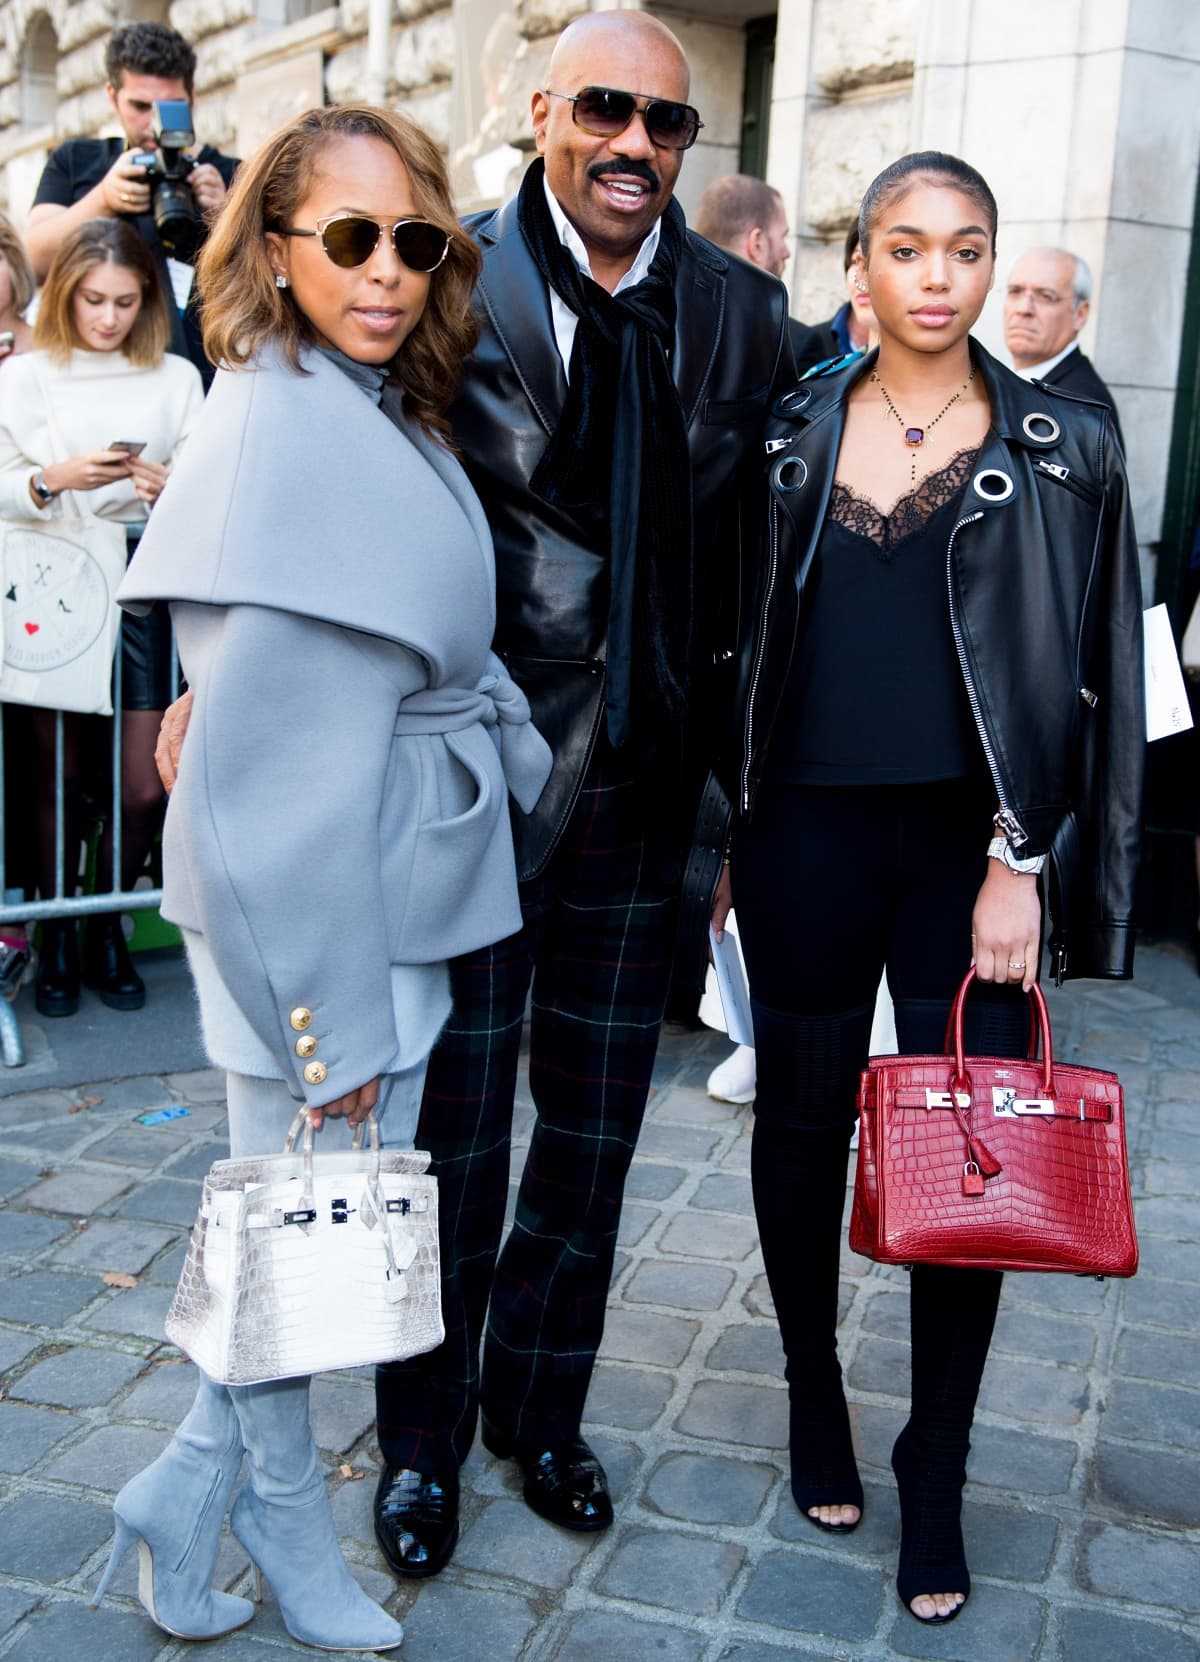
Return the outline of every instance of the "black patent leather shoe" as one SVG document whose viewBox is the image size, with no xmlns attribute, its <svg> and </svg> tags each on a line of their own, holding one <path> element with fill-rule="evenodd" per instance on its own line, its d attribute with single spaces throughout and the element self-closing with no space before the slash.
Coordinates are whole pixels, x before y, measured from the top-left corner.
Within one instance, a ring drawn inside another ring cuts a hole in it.
<svg viewBox="0 0 1200 1662">
<path fill-rule="evenodd" d="M 35 990 L 35 1003 L 39 1014 L 51 1018 L 66 1017 L 74 1014 L 79 1007 L 80 974 L 75 920 L 48 920 L 42 924 L 38 971 Z"/>
<path fill-rule="evenodd" d="M 459 1537 L 459 1481 L 457 1472 L 438 1475 L 385 1465 L 380 1477 L 374 1503 L 374 1531 L 381 1552 L 396 1575 L 416 1579 L 430 1577 L 440 1572 L 449 1560 Z"/>
<path fill-rule="evenodd" d="M 485 1426 L 482 1435 L 483 1444 L 495 1455 L 515 1458 L 524 1476 L 523 1498 L 533 1511 L 558 1526 L 580 1532 L 597 1532 L 610 1526 L 614 1517 L 604 1469 L 589 1445 L 579 1436 L 539 1449 L 530 1445 L 510 1443 Z"/>
<path fill-rule="evenodd" d="M 133 965 L 125 939 L 119 915 L 110 914 L 88 919 L 84 924 L 83 939 L 83 983 L 96 991 L 100 999 L 107 1007 L 119 1010 L 137 1010 L 145 1005 L 145 986 Z"/>
</svg>

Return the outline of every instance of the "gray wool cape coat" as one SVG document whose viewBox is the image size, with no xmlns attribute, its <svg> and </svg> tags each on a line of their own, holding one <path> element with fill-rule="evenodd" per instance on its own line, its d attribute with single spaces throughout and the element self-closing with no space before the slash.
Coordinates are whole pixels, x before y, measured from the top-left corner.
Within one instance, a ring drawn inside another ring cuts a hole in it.
<svg viewBox="0 0 1200 1662">
<path fill-rule="evenodd" d="M 230 1068 L 283 1079 L 296 1098 L 321 1107 L 379 1074 L 410 1068 L 427 1053 L 448 1010 L 444 960 L 504 937 L 521 927 L 507 795 L 530 811 L 549 775 L 550 750 L 529 722 L 529 706 L 489 649 L 496 617 L 493 547 L 482 509 L 458 462 L 403 417 L 398 389 L 385 386 L 382 409 L 322 353 L 306 351 L 299 374 L 274 354 L 243 370 L 220 369 L 202 415 L 152 515 L 117 599 L 132 612 L 169 602 L 194 706 L 164 833 L 164 915 L 186 931 L 212 1059 Z"/>
</svg>

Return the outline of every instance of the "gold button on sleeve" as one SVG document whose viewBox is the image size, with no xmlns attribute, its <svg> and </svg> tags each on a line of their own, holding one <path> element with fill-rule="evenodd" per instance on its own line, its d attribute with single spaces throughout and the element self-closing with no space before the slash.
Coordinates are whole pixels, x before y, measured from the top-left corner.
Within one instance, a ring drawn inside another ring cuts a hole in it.
<svg viewBox="0 0 1200 1662">
<path fill-rule="evenodd" d="M 291 1027 L 298 1032 L 303 1032 L 309 1027 L 312 1021 L 312 1012 L 308 1007 L 299 1006 L 292 1010 L 289 1018 Z"/>
<path fill-rule="evenodd" d="M 318 1047 L 318 1042 L 315 1036 L 308 1034 L 298 1039 L 295 1044 L 295 1054 L 302 1058 L 307 1058 L 316 1054 Z"/>
<path fill-rule="evenodd" d="M 327 1068 L 321 1061 L 314 1061 L 307 1064 L 303 1071 L 303 1076 L 306 1082 L 311 1085 L 319 1085 L 324 1082 L 327 1076 Z"/>
</svg>

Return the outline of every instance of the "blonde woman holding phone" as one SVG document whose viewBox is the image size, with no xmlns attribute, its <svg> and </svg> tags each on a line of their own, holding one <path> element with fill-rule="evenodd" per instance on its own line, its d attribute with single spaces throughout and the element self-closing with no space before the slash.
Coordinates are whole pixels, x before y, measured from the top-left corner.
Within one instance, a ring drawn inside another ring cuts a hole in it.
<svg viewBox="0 0 1200 1662">
<path fill-rule="evenodd" d="M 0 375 L 0 519 L 53 521 L 65 490 L 81 497 L 96 516 L 123 524 L 131 555 L 204 398 L 199 374 L 187 360 L 166 354 L 170 323 L 156 270 L 140 236 L 123 220 L 89 220 L 63 242 L 47 276 L 33 333 L 33 350 L 5 364 Z M 97 882 L 100 889 L 133 887 L 161 824 L 163 796 L 152 757 L 161 713 L 170 699 L 170 631 L 166 620 L 127 620 L 122 631 L 122 870 L 113 871 L 111 814 L 101 841 Z M 74 918 L 44 921 L 36 1003 L 43 1017 L 67 1017 L 78 1009 L 81 977 L 110 1008 L 140 1009 L 146 994 L 126 946 L 119 912 L 89 918 L 84 927 L 81 965 Z M 80 791 L 91 761 L 109 750 L 97 737 L 93 717 L 64 718 L 66 813 L 64 892 L 73 894 L 81 839 Z M 57 893 L 54 802 L 55 726 L 52 711 L 36 710 L 34 718 L 38 816 L 38 886 L 44 899 Z"/>
</svg>

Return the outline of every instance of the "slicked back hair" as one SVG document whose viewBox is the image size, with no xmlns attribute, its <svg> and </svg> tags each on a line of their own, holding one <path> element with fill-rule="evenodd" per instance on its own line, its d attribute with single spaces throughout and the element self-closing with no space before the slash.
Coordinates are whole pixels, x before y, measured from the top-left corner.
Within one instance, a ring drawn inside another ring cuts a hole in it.
<svg viewBox="0 0 1200 1662">
<path fill-rule="evenodd" d="M 863 197 L 858 219 L 858 231 L 864 257 L 868 257 L 871 231 L 880 214 L 891 202 L 904 195 L 919 181 L 947 186 L 959 191 L 978 207 L 990 231 L 994 256 L 999 213 L 993 193 L 980 173 L 961 158 L 938 151 L 923 151 L 908 154 L 889 165 L 874 179 Z"/>
</svg>

